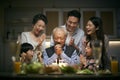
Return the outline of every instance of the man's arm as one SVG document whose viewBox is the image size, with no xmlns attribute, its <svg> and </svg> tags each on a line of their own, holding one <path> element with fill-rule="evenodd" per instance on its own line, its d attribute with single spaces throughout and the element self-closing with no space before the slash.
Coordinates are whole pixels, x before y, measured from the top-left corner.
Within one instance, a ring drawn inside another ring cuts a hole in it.
<svg viewBox="0 0 120 80">
<path fill-rule="evenodd" d="M 76 52 L 76 50 L 75 50 L 72 55 L 73 56 L 69 57 L 63 52 L 61 55 L 61 58 L 63 58 L 65 62 L 69 64 L 70 65 L 79 64 L 80 62 L 79 57 Z"/>
<path fill-rule="evenodd" d="M 43 52 L 43 60 L 45 65 L 49 65 L 53 63 L 57 58 L 57 55 L 55 53 L 50 57 L 48 57 L 46 50 Z"/>
</svg>

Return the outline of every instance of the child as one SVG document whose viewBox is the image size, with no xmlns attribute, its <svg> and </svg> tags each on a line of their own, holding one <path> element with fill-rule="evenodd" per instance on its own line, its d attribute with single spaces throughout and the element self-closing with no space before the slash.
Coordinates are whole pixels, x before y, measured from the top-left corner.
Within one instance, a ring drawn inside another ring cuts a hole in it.
<svg viewBox="0 0 120 80">
<path fill-rule="evenodd" d="M 27 43 L 23 43 L 22 45 L 21 43 L 21 48 L 20 55 L 22 64 L 23 63 L 30 63 L 32 60 L 34 52 L 33 51 L 33 46 L 31 44 Z"/>
<path fill-rule="evenodd" d="M 85 55 L 82 55 L 81 53 L 80 58 L 81 64 L 80 68 L 83 69 L 88 68 L 86 69 L 94 70 L 95 66 L 95 61 L 92 54 L 92 46 L 91 42 L 87 42 L 86 44 L 85 51 Z"/>
</svg>

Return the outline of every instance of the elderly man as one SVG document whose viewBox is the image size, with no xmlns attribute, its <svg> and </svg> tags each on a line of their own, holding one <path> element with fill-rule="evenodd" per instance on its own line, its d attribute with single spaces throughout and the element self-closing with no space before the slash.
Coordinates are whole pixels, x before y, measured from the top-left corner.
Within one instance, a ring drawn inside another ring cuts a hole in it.
<svg viewBox="0 0 120 80">
<path fill-rule="evenodd" d="M 70 45 L 71 46 L 66 45 L 65 43 L 67 36 L 67 31 L 62 27 L 56 27 L 53 31 L 53 37 L 54 45 L 48 48 L 46 48 L 43 54 L 43 60 L 45 65 L 50 65 L 56 61 L 57 60 L 59 59 L 57 58 L 61 59 L 66 63 L 68 63 L 68 65 L 72 65 L 80 63 L 79 62 L 79 55 L 78 57 L 76 48 Z"/>
</svg>

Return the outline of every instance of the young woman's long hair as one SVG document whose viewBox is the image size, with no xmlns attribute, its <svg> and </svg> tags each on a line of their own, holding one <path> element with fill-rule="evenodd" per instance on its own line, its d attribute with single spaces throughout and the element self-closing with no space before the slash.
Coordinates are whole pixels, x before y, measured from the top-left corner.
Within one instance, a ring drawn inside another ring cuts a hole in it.
<svg viewBox="0 0 120 80">
<path fill-rule="evenodd" d="M 103 57 L 107 56 L 105 54 L 106 50 L 105 52 L 105 44 L 104 40 L 105 38 L 103 28 L 103 23 L 101 19 L 102 18 L 96 17 L 90 17 L 89 20 L 96 26 L 94 27 L 99 29 L 97 30 L 96 31 L 96 35 L 97 39 L 102 41 L 102 54 L 101 61 L 102 65 L 100 65 L 102 69 L 106 68 L 103 66 L 106 64 L 105 61 Z M 86 34 L 87 37 L 85 38 L 89 41 L 91 41 L 92 40 L 91 35 L 88 35 Z"/>
</svg>

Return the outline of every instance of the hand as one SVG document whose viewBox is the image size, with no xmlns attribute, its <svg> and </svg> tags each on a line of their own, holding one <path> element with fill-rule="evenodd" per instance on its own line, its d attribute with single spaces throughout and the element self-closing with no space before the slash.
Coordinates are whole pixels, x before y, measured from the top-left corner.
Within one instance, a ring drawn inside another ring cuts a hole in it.
<svg viewBox="0 0 120 80">
<path fill-rule="evenodd" d="M 39 44 L 40 46 L 45 39 L 46 39 L 46 35 L 44 33 L 39 37 L 38 42 L 39 40 Z"/>
<path fill-rule="evenodd" d="M 26 53 L 23 52 L 21 55 L 21 62 L 24 62 L 25 61 Z"/>
<path fill-rule="evenodd" d="M 88 41 L 87 42 L 86 38 L 85 36 L 82 40 L 83 47 L 84 46 L 86 46 L 86 44 Z"/>
<path fill-rule="evenodd" d="M 54 48 L 55 49 L 55 53 L 58 55 L 60 55 L 62 52 L 62 46 L 60 44 L 56 44 Z"/>
<path fill-rule="evenodd" d="M 42 63 L 43 61 L 42 55 L 41 51 L 38 51 L 37 58 L 38 56 L 38 61 Z"/>
<path fill-rule="evenodd" d="M 74 44 L 74 39 L 72 37 L 69 43 L 69 45 L 75 47 L 79 52 L 79 47 Z"/>
<path fill-rule="evenodd" d="M 80 59 L 81 65 L 82 63 L 85 67 L 87 64 L 86 57 L 84 57 L 81 53 L 80 55 Z"/>
<path fill-rule="evenodd" d="M 75 44 L 74 43 L 74 39 L 72 37 L 69 43 L 69 45 L 70 45 L 74 46 Z"/>
</svg>

